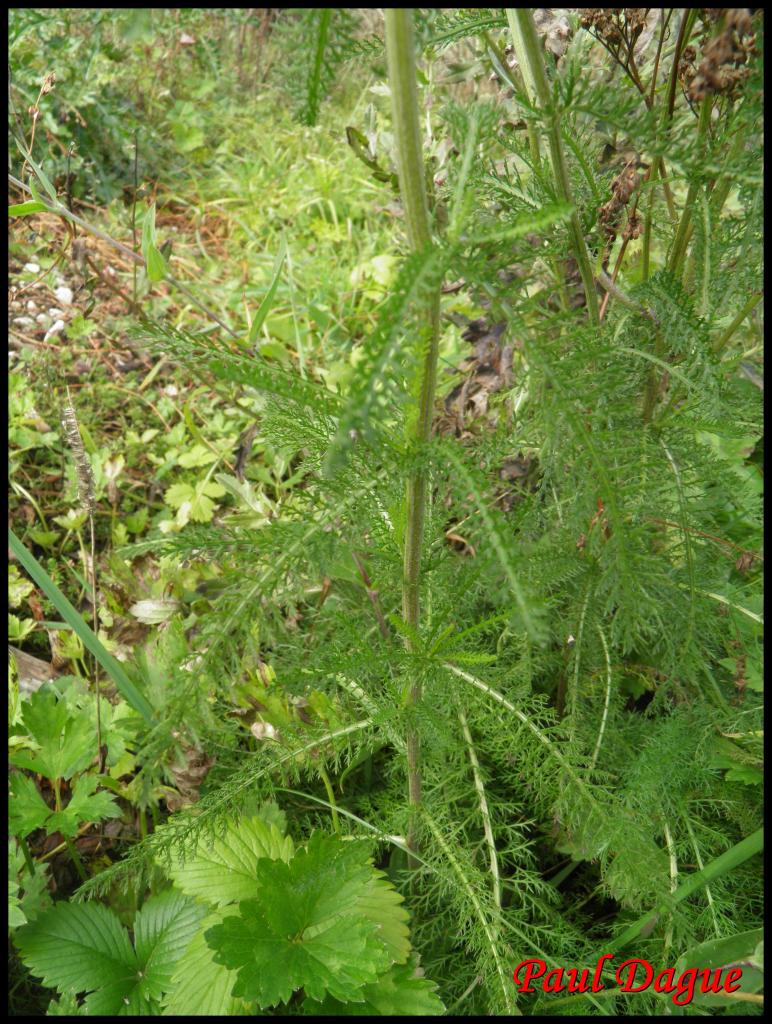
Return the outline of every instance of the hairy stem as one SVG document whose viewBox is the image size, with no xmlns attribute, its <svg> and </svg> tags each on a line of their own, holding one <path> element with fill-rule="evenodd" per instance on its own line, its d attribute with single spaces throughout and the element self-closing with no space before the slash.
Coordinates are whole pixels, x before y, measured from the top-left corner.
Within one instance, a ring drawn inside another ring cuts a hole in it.
<svg viewBox="0 0 772 1024">
<path fill-rule="evenodd" d="M 431 244 L 425 168 L 423 163 L 417 93 L 412 9 L 385 9 L 387 57 L 400 190 L 403 201 L 408 240 L 413 251 L 425 249 Z M 419 467 L 409 475 L 406 491 L 406 523 L 403 568 L 403 616 L 414 636 L 419 626 L 419 596 L 421 555 L 427 494 L 427 473 Z M 410 448 L 418 449 L 430 439 L 438 359 L 440 293 L 439 288 L 420 312 L 419 332 L 426 340 L 423 362 L 417 384 L 417 408 L 408 419 L 406 439 Z M 407 734 L 408 793 L 412 814 L 408 843 L 409 849 L 416 849 L 417 812 L 421 804 L 420 739 L 414 725 L 410 724 Z M 411 709 L 421 700 L 421 678 L 415 677 L 411 684 L 408 699 Z M 411 651 L 412 641 L 406 637 L 407 650 Z"/>
</svg>

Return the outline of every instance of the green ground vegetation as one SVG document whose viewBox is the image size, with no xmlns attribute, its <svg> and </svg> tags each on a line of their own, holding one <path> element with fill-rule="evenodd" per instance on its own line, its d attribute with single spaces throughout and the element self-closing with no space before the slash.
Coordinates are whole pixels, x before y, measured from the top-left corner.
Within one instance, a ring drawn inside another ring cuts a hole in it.
<svg viewBox="0 0 772 1024">
<path fill-rule="evenodd" d="M 12 1015 L 369 1015 L 670 1014 L 672 992 L 622 992 L 609 964 L 600 993 L 518 991 L 511 974 L 523 960 L 593 971 L 601 953 L 648 959 L 656 970 L 743 967 L 739 992 L 699 993 L 679 1014 L 760 1014 L 763 1005 L 762 852 L 763 18 L 744 9 L 447 10 L 65 9 L 10 11 L 9 204 L 9 919 Z"/>
</svg>

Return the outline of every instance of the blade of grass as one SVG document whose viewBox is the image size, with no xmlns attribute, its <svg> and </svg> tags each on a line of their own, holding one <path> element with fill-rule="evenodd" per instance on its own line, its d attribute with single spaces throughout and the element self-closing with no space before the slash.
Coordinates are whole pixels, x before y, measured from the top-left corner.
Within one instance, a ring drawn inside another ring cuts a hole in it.
<svg viewBox="0 0 772 1024">
<path fill-rule="evenodd" d="M 34 581 L 52 602 L 59 613 L 102 666 L 127 702 L 148 722 L 153 722 L 153 712 L 151 706 L 135 687 L 120 664 L 106 649 L 103 644 L 30 551 L 9 526 L 8 531 L 8 541 L 10 549 Z"/>
<path fill-rule="evenodd" d="M 696 872 L 671 895 L 670 899 L 632 924 L 615 939 L 604 945 L 603 953 L 613 953 L 627 945 L 640 935 L 647 926 L 653 927 L 660 917 L 704 886 L 738 867 L 751 857 L 763 851 L 763 830 L 761 828 L 722 854 L 701 870 Z"/>
<path fill-rule="evenodd" d="M 256 342 L 259 332 L 272 305 L 279 281 L 282 268 L 287 254 L 286 241 L 282 239 L 280 249 L 276 259 L 270 284 L 268 289 L 261 303 L 249 328 L 248 339 L 248 344 L 252 345 Z"/>
</svg>

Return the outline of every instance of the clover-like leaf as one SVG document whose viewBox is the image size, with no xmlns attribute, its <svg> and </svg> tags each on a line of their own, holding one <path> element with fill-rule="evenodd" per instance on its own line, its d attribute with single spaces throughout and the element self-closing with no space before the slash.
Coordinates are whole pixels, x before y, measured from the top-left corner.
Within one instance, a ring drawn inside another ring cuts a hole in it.
<svg viewBox="0 0 772 1024">
<path fill-rule="evenodd" d="M 201 837 L 193 853 L 183 860 L 175 855 L 169 875 L 182 892 L 202 900 L 215 907 L 256 897 L 258 891 L 257 872 L 258 862 L 263 858 L 288 861 L 293 857 L 294 845 L 291 837 L 285 837 L 274 824 L 268 824 L 257 816 L 230 821 L 222 838 Z"/>
<path fill-rule="evenodd" d="M 360 990 L 389 968 L 392 958 L 389 950 L 379 936 L 379 925 L 362 913 L 358 903 L 368 895 L 373 872 L 362 844 L 346 843 L 318 833 L 312 837 L 306 849 L 298 851 L 289 863 L 262 859 L 256 867 L 260 899 L 241 902 L 238 916 L 231 917 L 206 932 L 206 939 L 215 951 L 215 961 L 239 972 L 233 995 L 256 1000 L 262 1008 L 288 1001 L 294 992 L 302 987 L 310 998 L 321 1001 L 327 993 L 344 1002 L 361 1000 Z"/>
</svg>

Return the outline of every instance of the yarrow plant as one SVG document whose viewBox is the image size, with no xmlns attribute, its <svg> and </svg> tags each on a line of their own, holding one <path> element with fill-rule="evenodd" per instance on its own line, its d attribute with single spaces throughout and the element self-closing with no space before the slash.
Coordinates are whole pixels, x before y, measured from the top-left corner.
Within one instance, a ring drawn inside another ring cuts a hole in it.
<svg viewBox="0 0 772 1024">
<path fill-rule="evenodd" d="M 562 12 L 386 9 L 382 33 L 362 28 L 356 11 L 284 12 L 274 38 L 298 56 L 286 84 L 306 124 L 325 116 L 325 91 L 374 69 L 390 130 L 337 125 L 391 203 L 396 172 L 401 261 L 344 385 L 336 388 L 310 366 L 298 374 L 260 351 L 257 330 L 235 339 L 144 319 L 135 338 L 218 386 L 259 396 L 259 431 L 283 455 L 296 486 L 273 494 L 270 515 L 235 478 L 220 477 L 239 504 L 236 513 L 147 542 L 182 561 L 217 566 L 217 594 L 195 637 L 196 670 L 180 674 L 147 745 L 160 750 L 180 721 L 196 739 L 229 749 L 216 783 L 192 809 L 180 811 L 78 891 L 90 900 L 119 882 L 172 882 L 136 914 L 133 943 L 115 915 L 95 902 L 60 904 L 16 934 L 25 964 L 68 999 L 86 993 L 85 1012 L 196 1012 L 232 1014 L 286 1006 L 301 1013 L 542 1014 L 559 1005 L 588 1013 L 665 1013 L 673 1006 L 665 986 L 628 987 L 602 966 L 594 989 L 518 987 L 516 967 L 525 962 L 592 972 L 603 955 L 644 959 L 655 973 L 748 966 L 738 988 L 691 993 L 700 1011 L 756 1007 L 764 977 L 760 943 L 761 537 L 761 390 L 746 370 L 762 296 L 762 21 L 758 11 L 635 9 Z M 90 932 L 118 958 L 100 973 L 75 953 L 75 935 Z M 475 90 L 453 89 L 454 60 L 479 76 Z M 213 711 L 235 704 L 243 724 L 224 732 Z M 275 803 L 256 815 L 255 800 L 280 802 L 291 822 L 273 820 Z M 278 253 L 264 316 L 285 264 Z"/>
</svg>

